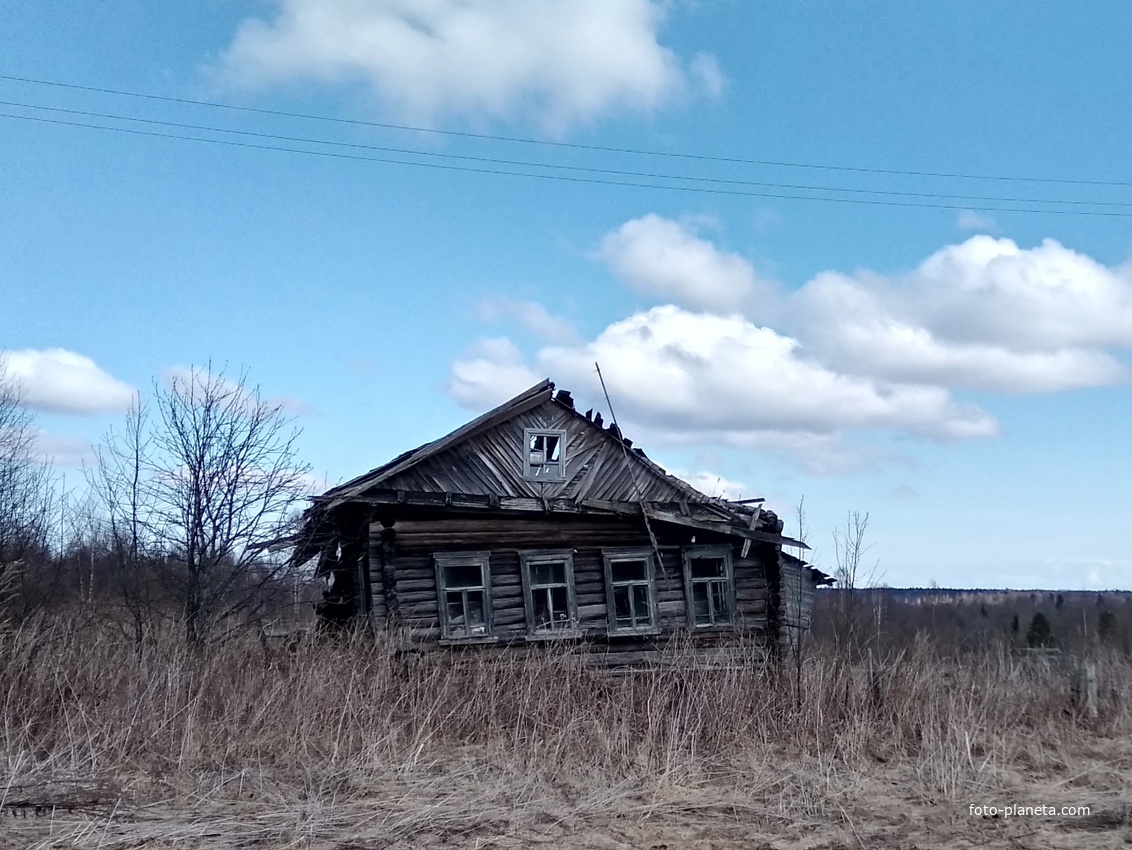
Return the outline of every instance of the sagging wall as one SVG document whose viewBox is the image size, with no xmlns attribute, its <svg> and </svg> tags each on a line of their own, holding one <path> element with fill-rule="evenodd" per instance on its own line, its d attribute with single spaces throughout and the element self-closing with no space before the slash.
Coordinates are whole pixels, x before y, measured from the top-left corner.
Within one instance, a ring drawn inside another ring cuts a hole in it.
<svg viewBox="0 0 1132 850">
<path fill-rule="evenodd" d="M 499 642 L 524 641 L 528 632 L 519 552 L 526 550 L 570 550 L 573 554 L 574 589 L 580 630 L 587 639 L 607 639 L 608 617 L 603 550 L 630 547 L 652 550 L 648 535 L 642 523 L 592 517 L 446 517 L 396 521 L 390 528 L 377 521 L 370 526 L 369 561 L 375 622 L 395 625 L 415 647 L 435 646 L 441 642 L 435 560 L 436 554 L 484 551 L 489 553 L 494 639 Z M 740 632 L 765 638 L 768 626 L 768 588 L 765 562 L 776 563 L 775 547 L 761 543 L 751 547 L 747 558 L 740 558 L 741 547 L 721 535 L 653 525 L 662 558 L 655 571 L 659 628 L 665 634 L 688 632 L 682 548 L 697 544 L 724 543 L 731 547 L 735 594 L 735 620 L 728 633 Z M 618 636 L 608 641 L 642 643 L 638 635 Z M 706 642 L 719 637 L 720 633 L 695 630 Z"/>
<path fill-rule="evenodd" d="M 800 648 L 811 627 L 814 598 L 816 588 L 809 575 L 809 570 L 804 562 L 786 553 L 778 552 L 777 557 L 777 568 L 768 571 L 770 594 L 776 615 L 772 617 L 771 630 L 773 638 L 785 649 L 795 650 Z"/>
</svg>

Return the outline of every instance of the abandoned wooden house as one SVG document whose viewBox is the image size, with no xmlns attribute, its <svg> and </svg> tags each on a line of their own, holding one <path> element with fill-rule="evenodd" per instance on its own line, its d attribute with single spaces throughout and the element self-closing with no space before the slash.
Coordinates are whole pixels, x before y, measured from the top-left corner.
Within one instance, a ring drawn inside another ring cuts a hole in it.
<svg viewBox="0 0 1132 850">
<path fill-rule="evenodd" d="M 612 658 L 653 652 L 680 634 L 707 650 L 744 635 L 747 643 L 771 652 L 808 630 L 815 587 L 829 578 L 782 549 L 804 545 L 782 535 L 783 523 L 757 499 L 731 501 L 709 497 L 661 469 L 598 414 L 576 412 L 571 394 L 546 380 L 442 438 L 426 444 L 317 497 L 309 510 L 297 557 L 317 560 L 319 573 L 331 582 L 318 612 L 324 621 L 342 624 L 358 618 L 397 631 L 406 646 L 489 644 L 511 646 L 565 638 Z"/>
</svg>

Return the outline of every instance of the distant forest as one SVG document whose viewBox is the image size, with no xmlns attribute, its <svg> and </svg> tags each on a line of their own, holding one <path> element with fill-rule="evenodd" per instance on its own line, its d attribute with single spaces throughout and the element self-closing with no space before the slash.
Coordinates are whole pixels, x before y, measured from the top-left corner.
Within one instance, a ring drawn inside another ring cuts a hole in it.
<svg viewBox="0 0 1132 850">
<path fill-rule="evenodd" d="M 920 636 L 930 639 L 942 649 L 960 651 L 979 650 L 998 645 L 1024 651 L 1080 651 L 1098 646 L 1132 657 L 1132 591 L 981 590 L 926 588 L 869 588 L 846 591 L 835 587 L 818 592 L 814 613 L 814 639 L 823 642 L 836 642 L 848 631 L 854 632 L 862 642 L 883 652 L 909 646 Z"/>
</svg>

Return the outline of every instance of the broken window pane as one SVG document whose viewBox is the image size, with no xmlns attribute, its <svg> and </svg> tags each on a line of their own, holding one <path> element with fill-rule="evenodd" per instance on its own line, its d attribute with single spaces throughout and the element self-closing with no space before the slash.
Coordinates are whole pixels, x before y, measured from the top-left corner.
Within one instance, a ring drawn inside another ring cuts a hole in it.
<svg viewBox="0 0 1132 850">
<path fill-rule="evenodd" d="M 466 619 L 462 592 L 449 592 L 446 594 L 447 604 L 447 619 L 450 629 L 454 632 L 458 630 L 462 632 L 466 624 Z"/>
<path fill-rule="evenodd" d="M 717 624 L 723 624 L 731 622 L 731 615 L 729 603 L 729 596 L 727 592 L 727 583 L 722 582 L 710 582 L 708 585 L 710 589 L 713 612 L 713 622 Z"/>
<path fill-rule="evenodd" d="M 445 588 L 466 588 L 483 586 L 483 577 L 481 567 L 477 564 L 470 565 L 447 566 L 442 570 Z"/>
<path fill-rule="evenodd" d="M 570 615 L 568 603 L 568 591 L 566 587 L 555 587 L 548 590 L 550 597 L 552 608 L 552 616 L 553 622 L 557 625 L 570 622 Z"/>
<path fill-rule="evenodd" d="M 636 561 L 615 561 L 611 563 L 611 575 L 614 582 L 634 581 L 647 580 L 647 563 L 643 560 Z"/>
<path fill-rule="evenodd" d="M 484 595 L 482 590 L 469 590 L 467 591 L 447 591 L 446 596 L 446 610 L 449 635 L 455 637 L 483 636 L 487 633 L 485 617 Z"/>
<path fill-rule="evenodd" d="M 448 638 L 484 637 L 490 635 L 489 585 L 489 572 L 486 558 L 469 557 L 467 562 L 461 563 L 457 555 L 437 555 L 439 569 L 440 615 L 443 637 Z"/>
<path fill-rule="evenodd" d="M 533 594 L 533 614 L 534 624 L 536 629 L 543 629 L 549 627 L 552 622 L 551 600 L 545 591 L 535 591 Z"/>
<path fill-rule="evenodd" d="M 553 587 L 540 589 L 534 592 L 534 618 L 536 630 L 548 630 L 569 628 L 573 626 L 568 604 L 568 593 L 566 587 Z"/>
<path fill-rule="evenodd" d="M 693 609 L 694 621 L 696 625 L 712 625 L 712 618 L 707 585 L 702 583 L 692 585 L 693 599 Z"/>
<path fill-rule="evenodd" d="M 617 587 L 613 590 L 615 614 L 615 623 L 618 628 L 632 628 L 634 625 L 630 587 Z"/>
<path fill-rule="evenodd" d="M 527 477 L 561 479 L 563 475 L 564 437 L 562 432 L 528 432 Z"/>
<path fill-rule="evenodd" d="M 555 463 L 545 462 L 540 464 L 531 463 L 531 473 L 534 477 L 541 478 L 561 478 L 560 466 Z"/>
<path fill-rule="evenodd" d="M 725 556 L 700 556 L 687 559 L 688 578 L 690 587 L 689 616 L 691 623 L 698 627 L 726 625 L 732 623 L 731 588 L 731 581 L 729 561 Z"/>
<path fill-rule="evenodd" d="M 649 587 L 646 583 L 645 585 L 632 585 L 635 620 L 635 625 L 639 627 L 650 625 Z"/>
<path fill-rule="evenodd" d="M 525 591 L 529 596 L 529 628 L 533 634 L 573 630 L 577 625 L 571 586 L 572 559 L 570 554 L 543 553 L 522 556 L 522 568 L 525 572 Z"/>
<path fill-rule="evenodd" d="M 565 562 L 536 562 L 531 565 L 531 585 L 566 584 Z"/>
<path fill-rule="evenodd" d="M 482 591 L 467 591 L 466 596 L 467 621 L 470 634 L 484 634 L 486 630 L 485 623 L 484 597 Z"/>
<path fill-rule="evenodd" d="M 696 558 L 691 561 L 691 573 L 693 578 L 712 578 L 725 576 L 725 564 L 723 558 Z"/>
</svg>

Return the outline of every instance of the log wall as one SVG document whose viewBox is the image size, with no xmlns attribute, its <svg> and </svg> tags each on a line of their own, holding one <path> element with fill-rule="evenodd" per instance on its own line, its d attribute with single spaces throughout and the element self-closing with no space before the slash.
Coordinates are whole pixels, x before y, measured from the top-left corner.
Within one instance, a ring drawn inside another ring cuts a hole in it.
<svg viewBox="0 0 1132 850">
<path fill-rule="evenodd" d="M 731 652 L 718 645 L 740 633 L 764 645 L 768 626 L 768 593 L 766 559 L 778 556 L 774 546 L 756 544 L 745 559 L 739 557 L 741 546 L 732 546 L 736 614 L 734 626 L 715 631 L 688 631 L 682 548 L 693 544 L 732 543 L 728 538 L 706 539 L 709 535 L 695 530 L 653 525 L 662 558 L 655 569 L 660 635 L 609 635 L 603 549 L 634 547 L 651 551 L 650 539 L 642 521 L 588 516 L 443 516 L 427 519 L 397 521 L 390 530 L 375 522 L 370 527 L 368 562 L 374 596 L 372 609 L 375 622 L 398 630 L 407 649 L 440 645 L 442 637 L 434 556 L 442 553 L 489 552 L 493 624 L 492 642 L 509 646 L 547 640 L 529 639 L 519 558 L 522 550 L 566 549 L 573 552 L 575 597 L 582 642 L 614 659 L 607 663 L 634 664 L 668 646 L 673 636 L 687 637 L 716 654 Z"/>
</svg>

